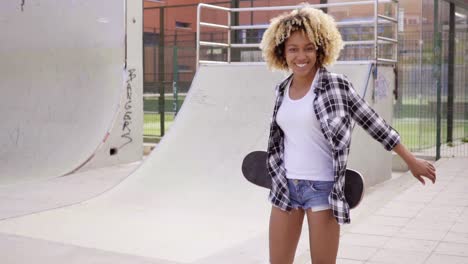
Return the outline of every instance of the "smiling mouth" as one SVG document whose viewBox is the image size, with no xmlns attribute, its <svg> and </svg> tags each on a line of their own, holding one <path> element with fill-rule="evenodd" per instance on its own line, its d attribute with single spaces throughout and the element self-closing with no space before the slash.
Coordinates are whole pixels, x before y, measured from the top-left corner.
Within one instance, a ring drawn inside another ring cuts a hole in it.
<svg viewBox="0 0 468 264">
<path fill-rule="evenodd" d="M 306 66 L 308 64 L 306 63 L 302 64 L 297 64 L 295 65 L 301 68 Z"/>
</svg>

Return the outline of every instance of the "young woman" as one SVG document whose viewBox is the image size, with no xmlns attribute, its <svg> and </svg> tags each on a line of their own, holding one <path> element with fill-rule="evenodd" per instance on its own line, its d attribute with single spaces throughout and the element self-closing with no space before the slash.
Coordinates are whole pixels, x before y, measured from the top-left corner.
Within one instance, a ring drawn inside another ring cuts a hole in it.
<svg viewBox="0 0 468 264">
<path fill-rule="evenodd" d="M 401 144 L 399 134 L 378 115 L 356 92 L 345 76 L 329 72 L 324 66 L 332 64 L 336 60 L 343 45 L 341 37 L 333 19 L 321 11 L 306 5 L 304 7 L 274 18 L 264 35 L 261 44 L 263 55 L 269 68 L 291 71 L 291 75 L 277 86 L 277 97 L 272 120 L 268 148 L 268 170 L 272 180 L 272 186 L 269 198 L 272 204 L 269 233 L 270 259 L 271 264 L 292 264 L 301 232 L 304 216 L 307 216 L 311 257 L 313 264 L 335 263 L 339 244 L 340 224 L 350 223 L 349 208 L 344 196 L 344 178 L 351 139 L 352 121 L 355 121 L 388 150 L 393 150 L 407 163 L 413 175 L 424 184 L 423 176 L 435 183 L 436 177 L 435 168 L 428 162 L 417 159 Z"/>
</svg>

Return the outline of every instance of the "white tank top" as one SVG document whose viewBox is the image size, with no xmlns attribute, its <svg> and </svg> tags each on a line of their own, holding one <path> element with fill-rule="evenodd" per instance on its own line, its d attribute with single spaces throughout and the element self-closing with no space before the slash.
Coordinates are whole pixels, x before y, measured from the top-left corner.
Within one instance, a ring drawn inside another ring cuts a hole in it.
<svg viewBox="0 0 468 264">
<path fill-rule="evenodd" d="M 283 131 L 285 135 L 284 142 L 284 160 L 286 172 L 286 177 L 290 179 L 295 179 L 321 181 L 334 181 L 333 165 L 331 147 L 323 135 L 321 128 L 314 111 L 313 102 L 315 95 L 314 91 L 318 73 L 317 73 L 307 94 L 303 97 L 297 100 L 292 100 L 289 95 L 290 81 L 287 86 L 282 103 L 277 114 L 276 121 Z"/>
</svg>

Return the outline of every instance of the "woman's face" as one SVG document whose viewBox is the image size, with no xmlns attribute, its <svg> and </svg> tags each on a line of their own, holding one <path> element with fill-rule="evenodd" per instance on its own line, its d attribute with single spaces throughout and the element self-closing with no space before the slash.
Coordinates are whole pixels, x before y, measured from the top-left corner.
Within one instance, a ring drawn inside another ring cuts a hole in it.
<svg viewBox="0 0 468 264">
<path fill-rule="evenodd" d="M 300 31 L 294 31 L 286 41 L 285 44 L 285 52 L 284 52 L 287 64 L 290 70 L 298 77 L 304 77 L 312 74 L 316 70 L 316 66 L 317 52 L 315 45 L 309 40 L 307 36 Z"/>
</svg>

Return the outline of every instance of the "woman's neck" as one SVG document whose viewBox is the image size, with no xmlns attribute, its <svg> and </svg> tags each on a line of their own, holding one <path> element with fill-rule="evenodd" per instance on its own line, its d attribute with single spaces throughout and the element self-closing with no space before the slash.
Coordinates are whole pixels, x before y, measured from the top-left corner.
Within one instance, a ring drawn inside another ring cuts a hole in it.
<svg viewBox="0 0 468 264">
<path fill-rule="evenodd" d="M 293 79 L 292 82 L 293 86 L 297 89 L 306 89 L 310 87 L 311 86 L 316 74 L 317 74 L 317 69 L 314 69 L 312 73 L 305 76 L 301 76 L 293 75 Z"/>
</svg>

